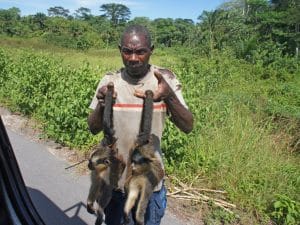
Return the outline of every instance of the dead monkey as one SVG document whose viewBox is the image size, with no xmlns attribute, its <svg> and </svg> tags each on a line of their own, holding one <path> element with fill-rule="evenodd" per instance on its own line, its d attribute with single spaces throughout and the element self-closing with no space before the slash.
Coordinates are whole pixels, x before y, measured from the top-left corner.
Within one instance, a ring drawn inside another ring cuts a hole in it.
<svg viewBox="0 0 300 225">
<path fill-rule="evenodd" d="M 131 149 L 130 162 L 128 170 L 127 179 L 125 184 L 125 188 L 127 195 L 127 197 L 124 209 L 124 216 L 125 224 L 129 223 L 129 214 L 133 207 L 135 207 L 135 214 L 133 215 L 136 225 L 144 225 L 144 217 L 149 201 L 154 189 L 164 177 L 164 172 L 160 161 L 155 154 L 152 135 L 150 136 L 151 130 L 153 107 L 153 93 L 150 89 L 145 92 L 146 96 L 144 102 L 141 124 L 140 131 L 133 149 Z"/>
<path fill-rule="evenodd" d="M 89 160 L 88 167 L 91 171 L 91 184 L 87 201 L 87 211 L 92 214 L 97 213 L 97 218 L 95 224 L 97 225 L 101 225 L 103 221 L 103 216 L 105 207 L 107 206 L 111 199 L 113 189 L 117 187 L 119 179 L 125 168 L 125 164 L 121 156 L 119 156 L 116 146 L 116 139 L 114 136 L 114 132 L 112 122 L 113 88 L 114 88 L 112 83 L 109 83 L 107 87 L 108 88 L 107 93 L 105 97 L 105 103 L 103 115 L 103 127 L 104 137 L 100 144 L 96 148 L 91 154 Z M 93 205 L 96 200 L 98 204 L 98 209 L 94 209 Z"/>
</svg>

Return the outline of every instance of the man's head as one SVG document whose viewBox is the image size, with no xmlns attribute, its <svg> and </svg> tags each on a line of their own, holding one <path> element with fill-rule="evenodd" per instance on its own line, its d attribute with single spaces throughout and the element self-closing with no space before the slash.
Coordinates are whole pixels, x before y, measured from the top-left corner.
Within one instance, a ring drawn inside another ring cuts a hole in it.
<svg viewBox="0 0 300 225">
<path fill-rule="evenodd" d="M 151 43 L 151 39 L 149 31 L 145 27 L 138 25 L 132 25 L 127 27 L 123 33 L 121 38 L 121 42 L 119 48 L 123 61 L 125 67 L 128 74 L 133 77 L 138 78 L 143 77 L 147 72 L 149 68 L 149 60 L 152 53 L 154 47 Z"/>
</svg>

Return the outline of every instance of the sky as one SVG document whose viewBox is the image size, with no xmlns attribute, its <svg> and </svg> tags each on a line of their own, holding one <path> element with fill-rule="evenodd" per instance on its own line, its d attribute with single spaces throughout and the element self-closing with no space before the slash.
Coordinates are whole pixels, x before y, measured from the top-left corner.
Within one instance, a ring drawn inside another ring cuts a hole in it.
<svg viewBox="0 0 300 225">
<path fill-rule="evenodd" d="M 99 15 L 104 14 L 99 9 L 102 4 L 115 3 L 126 5 L 131 11 L 131 19 L 142 16 L 147 17 L 152 20 L 158 18 L 176 18 L 191 19 L 196 23 L 198 17 L 202 12 L 204 10 L 209 11 L 213 10 L 226 1 L 227 0 L 114 0 L 46 0 L 0 0 L 0 9 L 8 9 L 15 6 L 21 10 L 21 15 L 32 15 L 41 12 L 47 14 L 47 9 L 56 6 L 61 6 L 66 9 L 70 10 L 70 14 L 74 14 L 75 10 L 81 7 L 90 8 L 93 15 Z"/>
</svg>

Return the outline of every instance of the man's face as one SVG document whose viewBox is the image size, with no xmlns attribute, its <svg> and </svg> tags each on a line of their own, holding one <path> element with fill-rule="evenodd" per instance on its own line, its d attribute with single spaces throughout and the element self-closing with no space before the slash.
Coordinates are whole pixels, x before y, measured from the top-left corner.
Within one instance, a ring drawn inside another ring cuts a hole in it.
<svg viewBox="0 0 300 225">
<path fill-rule="evenodd" d="M 133 77 L 142 77 L 147 73 L 148 69 L 148 64 L 151 54 L 152 54 L 153 46 L 151 47 L 148 46 L 145 36 L 143 34 L 133 33 L 129 33 L 124 36 L 122 46 L 119 46 L 120 51 L 123 61 L 123 63 L 125 67 L 128 74 Z"/>
</svg>

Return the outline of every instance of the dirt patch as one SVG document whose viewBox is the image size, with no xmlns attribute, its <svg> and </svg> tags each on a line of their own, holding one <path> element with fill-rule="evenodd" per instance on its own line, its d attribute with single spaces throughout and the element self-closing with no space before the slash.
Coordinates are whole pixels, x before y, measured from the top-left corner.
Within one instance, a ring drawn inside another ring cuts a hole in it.
<svg viewBox="0 0 300 225">
<path fill-rule="evenodd" d="M 173 215 L 177 215 L 175 216 L 181 219 L 179 220 L 185 221 L 187 225 L 204 225 L 204 224 L 201 218 L 203 218 L 201 207 L 199 204 L 193 204 L 192 202 L 188 201 L 182 201 L 175 199 L 171 197 L 168 197 L 168 209 Z"/>
</svg>

